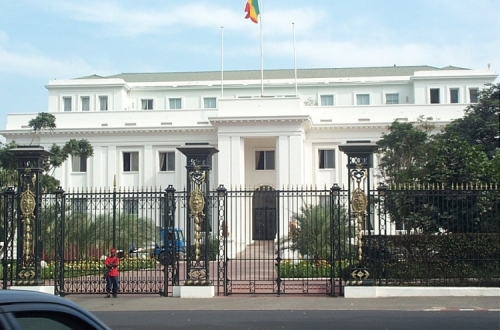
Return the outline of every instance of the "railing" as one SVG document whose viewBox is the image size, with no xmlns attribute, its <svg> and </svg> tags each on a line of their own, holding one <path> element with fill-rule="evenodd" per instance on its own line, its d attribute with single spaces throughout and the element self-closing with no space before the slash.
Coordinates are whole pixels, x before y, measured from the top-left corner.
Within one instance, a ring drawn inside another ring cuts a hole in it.
<svg viewBox="0 0 500 330">
<path fill-rule="evenodd" d="M 210 255 L 210 279 L 220 294 L 253 293 L 284 293 L 288 292 L 342 294 L 342 284 L 350 277 L 350 270 L 358 261 L 358 241 L 357 228 L 349 210 L 350 196 L 343 190 L 287 189 L 258 188 L 214 191 L 208 196 L 206 213 L 211 226 L 208 246 Z M 371 202 L 362 234 L 363 260 L 372 272 L 376 285 L 472 286 L 500 286 L 500 196 L 500 189 L 410 189 L 403 190 L 389 189 L 385 191 L 371 191 Z M 156 246 L 161 247 L 160 229 L 166 226 L 166 219 L 174 219 L 176 228 L 182 231 L 187 227 L 187 195 L 182 191 L 175 192 L 175 209 L 165 210 L 166 190 L 130 191 L 97 191 L 44 194 L 41 206 L 41 236 L 44 264 L 42 271 L 47 284 L 59 283 L 66 293 L 104 293 L 102 259 L 112 245 L 122 251 L 124 263 L 120 275 L 123 293 L 161 293 L 171 295 L 174 276 L 181 286 L 185 279 L 185 260 L 179 260 L 178 269 L 158 263 Z M 13 265 L 17 248 L 14 243 L 2 257 L 0 274 L 4 289 L 16 275 Z M 4 222 L 4 227 L 14 231 L 16 227 Z M 3 203 L 12 203 L 5 194 Z M 62 238 L 56 235 L 62 229 Z"/>
</svg>

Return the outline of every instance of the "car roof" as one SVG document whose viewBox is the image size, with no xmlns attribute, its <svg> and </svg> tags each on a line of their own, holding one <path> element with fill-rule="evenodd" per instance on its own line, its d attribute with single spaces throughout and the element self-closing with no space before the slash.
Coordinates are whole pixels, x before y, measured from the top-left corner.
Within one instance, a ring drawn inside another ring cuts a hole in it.
<svg viewBox="0 0 500 330">
<path fill-rule="evenodd" d="M 52 309 L 51 305 L 53 305 L 54 310 L 61 310 L 59 309 L 71 310 L 73 314 L 85 315 L 88 320 L 98 324 L 101 329 L 108 329 L 108 327 L 101 322 L 97 317 L 84 308 L 73 302 L 65 299 L 61 297 L 42 292 L 24 290 L 9 289 L 5 290 L 0 290 L 0 312 L 3 308 L 8 309 L 12 306 L 32 305 L 33 306 L 38 305 L 43 306 L 43 310 L 47 308 Z"/>
<path fill-rule="evenodd" d="M 57 296 L 46 293 L 34 291 L 24 290 L 9 289 L 7 290 L 0 290 L 0 305 L 4 305 L 23 302 L 36 303 L 42 302 L 43 303 L 48 303 L 65 304 L 72 307 L 79 306 L 74 303 Z M 76 307 L 79 309 L 81 307 Z"/>
</svg>

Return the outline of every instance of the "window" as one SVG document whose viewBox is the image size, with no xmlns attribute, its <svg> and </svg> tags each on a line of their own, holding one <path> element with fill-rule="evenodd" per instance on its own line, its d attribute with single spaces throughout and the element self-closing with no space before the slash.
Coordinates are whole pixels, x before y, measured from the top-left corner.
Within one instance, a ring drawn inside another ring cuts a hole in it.
<svg viewBox="0 0 500 330">
<path fill-rule="evenodd" d="M 138 152 L 124 152 L 123 155 L 123 171 L 126 172 L 134 172 L 139 170 L 139 157 Z"/>
<path fill-rule="evenodd" d="M 330 169 L 335 168 L 335 150 L 319 150 L 319 168 L 322 169 Z"/>
<path fill-rule="evenodd" d="M 99 97 L 100 109 L 102 111 L 107 111 L 108 109 L 108 97 L 106 96 L 101 96 Z"/>
<path fill-rule="evenodd" d="M 386 104 L 399 104 L 399 94 L 395 93 L 390 93 L 386 94 Z"/>
<path fill-rule="evenodd" d="M 89 111 L 90 107 L 90 98 L 88 97 L 81 97 L 81 111 Z"/>
<path fill-rule="evenodd" d="M 181 99 L 179 98 L 170 98 L 169 101 L 169 108 L 172 109 L 181 109 Z"/>
<path fill-rule="evenodd" d="M 40 329 L 63 330 L 73 330 L 96 329 L 94 322 L 85 315 L 78 311 L 77 312 L 73 311 L 69 313 L 65 312 L 68 308 L 66 307 L 57 307 L 64 311 L 54 310 L 49 311 L 46 309 L 38 310 L 38 305 L 34 305 L 35 311 L 29 305 L 23 308 L 27 309 L 25 310 L 14 311 L 15 320 L 19 326 L 19 329 Z"/>
<path fill-rule="evenodd" d="M 153 108 L 153 100 L 151 99 L 145 99 L 141 100 L 141 109 L 144 110 L 152 110 Z"/>
<path fill-rule="evenodd" d="M 469 92 L 470 103 L 476 103 L 478 102 L 478 98 L 479 90 L 478 88 L 471 88 L 470 87 Z"/>
<path fill-rule="evenodd" d="M 64 109 L 62 109 L 66 112 L 72 111 L 72 101 L 71 97 L 63 97 L 63 105 Z"/>
<path fill-rule="evenodd" d="M 275 158 L 274 151 L 256 151 L 255 156 L 256 157 L 255 162 L 256 166 L 256 170 L 274 170 L 275 168 Z"/>
<path fill-rule="evenodd" d="M 138 210 L 139 204 L 137 199 L 131 198 L 125 198 L 123 201 L 123 209 L 124 213 L 136 215 L 138 214 Z"/>
<path fill-rule="evenodd" d="M 159 155 L 159 167 L 160 171 L 175 171 L 175 152 L 160 152 Z"/>
<path fill-rule="evenodd" d="M 433 104 L 439 104 L 440 102 L 440 89 L 438 88 L 434 88 L 430 89 L 430 103 Z"/>
<path fill-rule="evenodd" d="M 208 98 L 204 98 L 204 107 L 205 109 L 216 108 L 216 98 L 214 97 L 210 97 Z"/>
<path fill-rule="evenodd" d="M 334 104 L 334 99 L 333 95 L 321 95 L 320 98 L 321 106 L 333 106 Z"/>
<path fill-rule="evenodd" d="M 450 89 L 450 103 L 459 103 L 459 90 L 457 89 Z"/>
<path fill-rule="evenodd" d="M 357 105 L 370 105 L 369 94 L 358 94 L 356 95 L 357 101 Z"/>
<path fill-rule="evenodd" d="M 73 155 L 72 158 L 72 172 L 87 172 L 87 158 L 85 157 L 81 157 L 77 155 Z"/>
</svg>

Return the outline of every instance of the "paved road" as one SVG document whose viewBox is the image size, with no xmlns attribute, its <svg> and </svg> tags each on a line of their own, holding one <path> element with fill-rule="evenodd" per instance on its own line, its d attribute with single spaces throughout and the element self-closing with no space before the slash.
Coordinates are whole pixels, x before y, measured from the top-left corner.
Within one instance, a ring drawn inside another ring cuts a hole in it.
<svg viewBox="0 0 500 330">
<path fill-rule="evenodd" d="M 356 298 L 334 298 L 326 296 L 302 296 L 298 295 L 271 296 L 233 295 L 235 296 L 207 298 L 203 299 L 162 297 L 158 295 L 122 295 L 115 299 L 104 299 L 102 295 L 69 295 L 65 297 L 92 311 L 142 311 L 183 310 L 380 310 L 431 311 L 470 310 L 474 311 L 489 310 L 500 312 L 500 297 L 418 297 L 384 298 L 370 298 L 366 299 Z"/>
<path fill-rule="evenodd" d="M 244 311 L 240 310 L 185 310 L 179 311 L 166 311 L 93 312 L 113 329 L 125 330 L 162 329 L 218 330 L 223 329 L 264 329 L 268 330 L 299 329 L 389 329 L 400 330 L 404 329 L 413 330 L 447 330 L 500 329 L 499 315 L 497 312 L 462 312 L 458 311 L 436 312 L 391 310 L 392 311 L 358 310 L 329 311 L 321 310 L 275 310 L 271 311 L 255 310 Z"/>
<path fill-rule="evenodd" d="M 322 296 L 262 296 L 240 295 L 202 299 L 182 298 L 167 298 L 156 295 L 122 295 L 115 299 L 104 299 L 102 295 L 70 295 L 66 297 L 93 312 L 113 329 L 125 330 L 130 329 L 222 329 L 385 329 L 435 329 L 442 330 L 451 329 L 455 330 L 466 329 L 500 329 L 500 297 L 424 297 L 353 299 Z"/>
</svg>

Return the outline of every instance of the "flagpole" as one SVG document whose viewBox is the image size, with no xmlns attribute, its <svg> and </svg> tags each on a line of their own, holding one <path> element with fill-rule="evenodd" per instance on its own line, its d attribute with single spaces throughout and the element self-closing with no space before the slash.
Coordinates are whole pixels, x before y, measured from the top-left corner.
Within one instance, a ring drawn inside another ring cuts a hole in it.
<svg viewBox="0 0 500 330">
<path fill-rule="evenodd" d="M 295 26 L 294 22 L 292 22 L 293 32 L 293 45 L 294 63 L 294 69 L 295 87 L 295 95 L 297 98 L 298 94 L 297 75 L 296 54 L 295 37 Z"/>
<path fill-rule="evenodd" d="M 262 27 L 263 23 L 262 24 L 263 18 L 263 2 L 264 1 L 260 0 L 259 9 L 260 13 L 259 18 L 260 32 L 260 47 L 261 67 L 261 97 L 265 96 L 264 95 L 264 82 L 263 75 L 264 77 L 263 50 L 263 29 Z M 259 4 L 259 0 L 257 0 L 258 2 Z"/>
<path fill-rule="evenodd" d="M 224 60 L 223 49 L 224 51 L 223 44 L 223 28 L 221 25 L 221 98 L 223 98 L 224 89 L 223 85 L 224 77 Z"/>
</svg>

